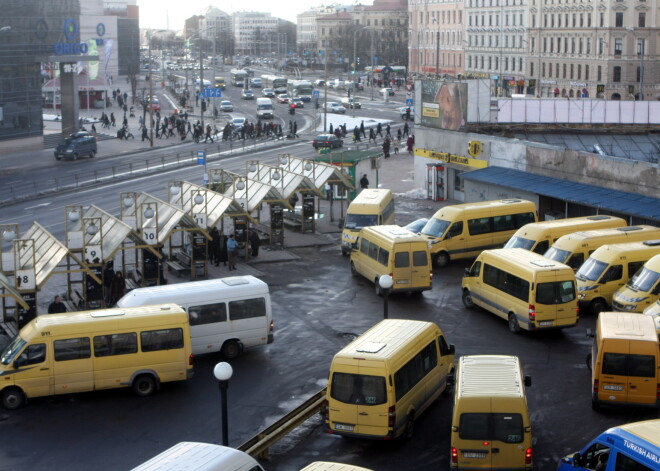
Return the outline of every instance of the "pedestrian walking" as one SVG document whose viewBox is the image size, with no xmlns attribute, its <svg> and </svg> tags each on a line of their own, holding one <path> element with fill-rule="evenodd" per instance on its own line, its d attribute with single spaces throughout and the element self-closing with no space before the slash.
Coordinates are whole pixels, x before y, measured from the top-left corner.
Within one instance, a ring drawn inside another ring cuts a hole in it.
<svg viewBox="0 0 660 471">
<path fill-rule="evenodd" d="M 257 231 L 253 229 L 249 229 L 248 236 L 251 249 L 251 256 L 253 257 L 257 257 L 259 252 L 260 242 L 260 238 Z"/>
<path fill-rule="evenodd" d="M 123 297 L 125 293 L 126 287 L 125 279 L 121 271 L 116 271 L 111 287 L 110 298 L 110 306 L 114 306 L 117 302 L 117 301 Z"/>
<path fill-rule="evenodd" d="M 369 135 L 369 141 L 370 143 L 373 139 L 374 144 L 376 144 L 376 134 L 373 128 L 370 128 Z"/>
<path fill-rule="evenodd" d="M 116 122 L 115 117 L 113 112 L 111 112 L 110 120 L 111 122 L 112 127 L 114 127 L 116 126 Z"/>
<path fill-rule="evenodd" d="M 206 127 L 205 139 L 204 143 L 206 143 L 209 139 L 213 144 L 213 138 L 211 134 L 212 132 L 212 128 L 210 124 L 207 124 Z"/>
<path fill-rule="evenodd" d="M 383 153 L 385 158 L 389 158 L 390 156 L 390 141 L 388 137 L 385 137 L 384 141 L 382 145 Z"/>
<path fill-rule="evenodd" d="M 353 136 L 354 142 L 361 142 L 360 133 L 360 131 L 357 125 L 354 128 L 353 132 Z"/>
<path fill-rule="evenodd" d="M 381 137 L 383 137 L 382 134 L 382 126 L 380 122 L 377 125 L 376 134 Z"/>
<path fill-rule="evenodd" d="M 403 132 L 408 138 L 409 135 L 409 129 L 407 121 L 404 125 Z"/>
<path fill-rule="evenodd" d="M 402 138 L 402 133 L 401 129 L 398 129 L 397 132 L 397 139 L 400 141 Z"/>
<path fill-rule="evenodd" d="M 386 137 L 390 138 L 391 140 L 391 130 L 389 122 L 386 127 Z"/>
<path fill-rule="evenodd" d="M 148 140 L 148 132 L 146 126 L 143 126 L 142 129 L 142 133 L 141 135 L 142 141 Z"/>
<path fill-rule="evenodd" d="M 393 141 L 394 153 L 395 155 L 399 153 L 400 141 L 401 140 L 397 137 L 395 137 Z"/>
<path fill-rule="evenodd" d="M 411 155 L 413 154 L 414 142 L 414 137 L 415 136 L 411 135 L 407 138 L 407 150 L 409 155 Z"/>
<path fill-rule="evenodd" d="M 235 239 L 234 234 L 230 234 L 229 238 L 227 242 L 227 248 L 228 258 L 229 270 L 236 270 L 236 265 L 238 254 L 238 243 Z"/>
<path fill-rule="evenodd" d="M 366 138 L 366 133 L 364 123 L 364 122 L 362 119 L 360 126 L 360 132 L 362 136 Z"/>
</svg>

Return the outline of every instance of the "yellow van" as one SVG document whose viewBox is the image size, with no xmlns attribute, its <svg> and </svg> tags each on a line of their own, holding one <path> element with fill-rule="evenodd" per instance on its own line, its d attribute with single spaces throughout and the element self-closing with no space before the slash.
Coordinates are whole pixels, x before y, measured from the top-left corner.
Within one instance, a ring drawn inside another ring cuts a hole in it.
<svg viewBox="0 0 660 471">
<path fill-rule="evenodd" d="M 660 240 L 652 240 L 650 241 L 605 245 L 598 248 L 591 255 L 580 267 L 576 274 L 578 293 L 578 306 L 582 309 L 588 309 L 594 314 L 598 314 L 612 304 L 612 299 L 615 292 L 624 286 L 637 271 L 650 259 L 654 256 L 660 254 Z"/>
<path fill-rule="evenodd" d="M 646 307 L 650 306 L 660 299 L 660 255 L 656 255 L 647 261 L 638 272 L 634 274 L 628 283 L 614 294 L 612 303 L 612 307 L 615 311 L 632 312 L 643 312 Z"/>
<path fill-rule="evenodd" d="M 187 313 L 174 303 L 136 308 L 98 310 L 40 316 L 26 324 L 0 355 L 0 394 L 3 406 L 11 410 L 19 408 L 30 398 L 124 387 L 131 387 L 138 396 L 149 396 L 164 382 L 186 380 L 193 375 L 191 339 Z"/>
<path fill-rule="evenodd" d="M 528 224 L 519 229 L 515 233 L 504 246 L 504 248 L 521 248 L 535 252 L 543 255 L 559 237 L 575 232 L 595 229 L 623 227 L 627 225 L 625 219 L 607 215 L 593 215 L 595 216 L 578 217 L 537 222 Z"/>
<path fill-rule="evenodd" d="M 326 422 L 329 433 L 373 439 L 391 439 L 401 436 L 412 437 L 415 420 L 447 388 L 454 369 L 454 346 L 447 343 L 441 330 L 435 323 L 400 319 L 390 319 L 379 322 L 336 354 L 331 363 L 326 400 Z"/>
<path fill-rule="evenodd" d="M 393 194 L 389 189 L 363 189 L 350 204 L 345 217 L 341 242 L 342 255 L 348 255 L 355 244 L 358 234 L 362 228 L 369 226 L 394 224 L 395 216 L 395 210 Z"/>
<path fill-rule="evenodd" d="M 532 432 L 525 391 L 525 386 L 531 386 L 531 378 L 523 375 L 518 357 L 499 355 L 470 355 L 461 357 L 458 362 L 451 432 L 451 469 L 486 469 L 531 470 L 533 465 Z"/>
<path fill-rule="evenodd" d="M 502 247 L 514 233 L 518 229 L 529 223 L 536 222 L 538 218 L 535 204 L 529 201 L 518 199 L 508 199 L 504 200 L 487 201 L 446 206 L 437 211 L 421 230 L 421 234 L 430 242 L 433 262 L 438 266 L 446 266 L 450 260 L 475 257 L 484 250 Z"/>
<path fill-rule="evenodd" d="M 592 381 L 592 408 L 599 409 L 602 404 L 622 405 L 642 405 L 660 407 L 660 368 L 660 353 L 658 337 L 652 316 L 631 313 L 601 312 L 598 317 L 595 335 L 587 329 L 587 335 L 594 338 L 591 352 L 587 360 L 587 365 L 591 371 Z"/>
<path fill-rule="evenodd" d="M 353 276 L 361 275 L 374 282 L 377 295 L 381 295 L 381 289 L 379 283 L 379 277 L 386 274 L 392 277 L 393 283 L 391 292 L 419 292 L 432 289 L 432 279 L 431 260 L 427 242 L 421 237 L 399 226 L 389 225 L 385 226 L 371 226 L 363 228 L 358 235 L 356 246 L 351 252 L 350 266 Z"/>
<path fill-rule="evenodd" d="M 532 330 L 573 327 L 578 323 L 578 316 L 575 281 L 574 275 L 570 267 L 548 259 L 538 254 L 519 248 L 512 249 L 495 249 L 482 252 L 470 268 L 466 269 L 462 284 L 462 297 L 464 305 L 468 308 L 479 306 L 507 320 L 512 333 L 518 333 L 521 329 Z"/>
<path fill-rule="evenodd" d="M 630 242 L 635 242 L 660 238 L 660 228 L 653 226 L 642 226 L 628 226 L 624 227 L 577 232 L 560 237 L 548 250 L 544 256 L 568 265 L 576 271 L 595 250 L 603 245 Z"/>
</svg>

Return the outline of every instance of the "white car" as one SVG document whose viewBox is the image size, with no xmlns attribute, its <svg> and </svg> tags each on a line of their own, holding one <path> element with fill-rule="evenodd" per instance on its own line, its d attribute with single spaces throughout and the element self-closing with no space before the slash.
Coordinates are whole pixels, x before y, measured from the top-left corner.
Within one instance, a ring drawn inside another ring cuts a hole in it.
<svg viewBox="0 0 660 471">
<path fill-rule="evenodd" d="M 234 129 L 238 129 L 242 128 L 245 124 L 247 120 L 245 117 L 236 117 L 238 118 L 233 118 L 231 121 L 231 127 Z"/>
<path fill-rule="evenodd" d="M 233 109 L 233 104 L 228 100 L 222 100 L 219 107 L 220 111 L 225 112 L 232 112 L 234 108 Z"/>
<path fill-rule="evenodd" d="M 346 113 L 346 109 L 341 103 L 335 102 L 327 102 L 326 105 L 326 111 L 329 112 L 333 113 L 344 114 Z"/>
</svg>

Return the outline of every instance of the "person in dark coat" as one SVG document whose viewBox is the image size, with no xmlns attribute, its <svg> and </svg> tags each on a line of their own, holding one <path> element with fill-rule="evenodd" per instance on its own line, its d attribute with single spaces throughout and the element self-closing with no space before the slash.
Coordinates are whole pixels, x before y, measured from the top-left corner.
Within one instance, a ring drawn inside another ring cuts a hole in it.
<svg viewBox="0 0 660 471">
<path fill-rule="evenodd" d="M 220 232 L 219 233 L 219 247 L 218 258 L 216 262 L 216 266 L 218 266 L 221 261 L 225 267 L 228 261 L 227 244 L 227 236 Z"/>
<path fill-rule="evenodd" d="M 110 306 L 113 306 L 124 296 L 126 288 L 125 280 L 121 271 L 117 271 L 113 279 L 111 288 L 110 299 Z"/>
<path fill-rule="evenodd" d="M 257 257 L 259 252 L 260 243 L 260 239 L 258 234 L 256 230 L 250 228 L 249 233 L 249 241 L 251 249 L 251 253 L 252 257 Z"/>
<path fill-rule="evenodd" d="M 386 137 L 382 145 L 382 147 L 385 159 L 390 157 L 390 141 L 388 137 Z"/>
<path fill-rule="evenodd" d="M 211 231 L 211 240 L 209 246 L 209 254 L 208 252 L 209 261 L 213 263 L 217 266 L 219 265 L 220 247 L 221 240 L 219 231 L 218 231 L 217 227 L 213 227 Z"/>
<path fill-rule="evenodd" d="M 360 180 L 360 187 L 363 189 L 367 189 L 369 186 L 369 181 L 367 177 L 367 174 L 364 174 Z"/>
<path fill-rule="evenodd" d="M 103 271 L 103 278 L 102 276 L 103 284 L 104 299 L 107 306 L 111 305 L 111 289 L 113 281 L 115 276 L 114 265 L 112 261 L 108 261 Z"/>
<path fill-rule="evenodd" d="M 62 300 L 61 296 L 57 295 L 56 295 L 53 302 L 49 305 L 48 309 L 48 313 L 51 314 L 62 313 L 67 312 L 66 306 L 65 305 L 62 301 Z"/>
</svg>

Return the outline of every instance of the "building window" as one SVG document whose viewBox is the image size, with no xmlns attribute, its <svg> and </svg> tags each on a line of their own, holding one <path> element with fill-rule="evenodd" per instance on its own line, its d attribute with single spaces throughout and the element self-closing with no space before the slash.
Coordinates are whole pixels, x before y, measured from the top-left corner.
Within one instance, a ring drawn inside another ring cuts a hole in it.
<svg viewBox="0 0 660 471">
<path fill-rule="evenodd" d="M 545 65 L 547 64 L 543 63 L 541 65 L 541 70 L 542 76 L 545 76 Z"/>
<path fill-rule="evenodd" d="M 602 77 L 602 66 L 598 65 L 600 66 L 597 66 L 597 81 L 601 81 Z"/>
<path fill-rule="evenodd" d="M 575 38 L 571 38 L 571 52 L 573 55 L 576 51 L 576 42 Z"/>
<path fill-rule="evenodd" d="M 646 25 L 646 13 L 644 12 L 639 12 L 638 19 L 638 27 L 645 27 Z"/>
<path fill-rule="evenodd" d="M 613 82 L 621 82 L 621 67 L 619 66 L 614 66 L 613 69 Z"/>
<path fill-rule="evenodd" d="M 641 73 L 640 72 L 640 68 L 639 65 L 636 69 L 636 82 L 640 82 Z"/>
<path fill-rule="evenodd" d="M 641 38 L 637 40 L 637 55 L 640 56 L 644 55 L 645 49 L 645 39 Z"/>
<path fill-rule="evenodd" d="M 566 79 L 567 75 L 567 65 L 565 62 L 563 65 L 563 78 Z"/>
<path fill-rule="evenodd" d="M 577 69 L 577 79 L 580 80 L 581 78 L 581 72 L 582 72 L 581 68 L 581 64 L 578 64 Z"/>
<path fill-rule="evenodd" d="M 604 13 L 602 12 L 600 12 L 599 17 L 600 15 L 599 22 L 600 23 L 599 25 L 600 27 L 604 27 Z"/>
<path fill-rule="evenodd" d="M 588 13 L 587 16 L 587 26 L 589 29 L 592 25 L 592 13 Z"/>
<path fill-rule="evenodd" d="M 579 17 L 580 27 L 582 27 L 584 26 L 584 14 L 582 13 L 580 13 L 580 19 Z"/>
<path fill-rule="evenodd" d="M 531 21 L 532 19 L 532 28 L 535 28 L 536 26 L 536 16 L 532 16 Z"/>
<path fill-rule="evenodd" d="M 589 65 L 585 65 L 585 80 L 589 81 Z"/>
<path fill-rule="evenodd" d="M 534 63 L 531 63 L 530 66 L 530 76 L 533 77 L 534 75 Z"/>
<path fill-rule="evenodd" d="M 570 64 L 570 78 L 571 80 L 574 79 L 574 64 Z"/>
<path fill-rule="evenodd" d="M 615 27 L 623 27 L 623 12 L 616 12 L 615 15 Z"/>
<path fill-rule="evenodd" d="M 615 56 L 619 56 L 622 55 L 623 39 L 621 38 L 615 38 L 615 42 L 614 53 Z"/>
</svg>

